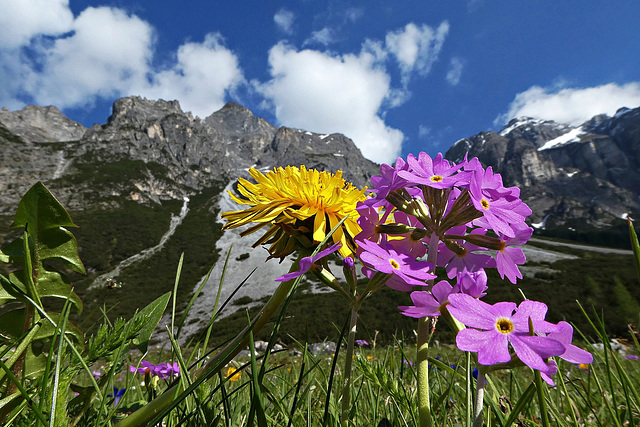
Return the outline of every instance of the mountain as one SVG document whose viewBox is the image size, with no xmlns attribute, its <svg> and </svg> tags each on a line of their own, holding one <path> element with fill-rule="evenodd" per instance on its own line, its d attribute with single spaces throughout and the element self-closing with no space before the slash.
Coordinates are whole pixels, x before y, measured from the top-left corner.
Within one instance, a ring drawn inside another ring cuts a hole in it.
<svg viewBox="0 0 640 427">
<path fill-rule="evenodd" d="M 505 185 L 520 187 L 523 200 L 531 207 L 533 213 L 530 219 L 535 227 L 570 237 L 573 232 L 607 230 L 625 223 L 621 219 L 640 214 L 640 108 L 633 109 L 621 108 L 612 118 L 605 115 L 596 116 L 579 126 L 570 126 L 548 121 L 524 117 L 512 120 L 498 132 L 484 132 L 458 141 L 444 154 L 447 159 L 459 161 L 468 153 L 469 157 L 478 157 L 484 166 L 490 166 L 502 175 Z"/>
<path fill-rule="evenodd" d="M 89 275 L 74 277 L 72 281 L 88 309 L 98 315 L 102 306 L 110 308 L 109 317 L 130 316 L 133 311 L 173 288 L 180 255 L 184 252 L 178 303 L 184 306 L 213 263 L 216 268 L 193 308 L 194 320 L 188 321 L 192 332 L 211 315 L 223 263 L 215 262 L 233 246 L 222 294 L 223 301 L 254 268 L 261 269 L 251 283 L 234 296 L 247 305 L 267 295 L 274 285 L 273 279 L 286 272 L 287 264 L 265 263 L 266 251 L 250 248 L 255 238 L 240 239 L 237 230 L 221 233 L 220 211 L 239 209 L 229 199 L 225 189 L 232 189 L 239 176 L 249 177 L 248 170 L 252 166 L 264 171 L 280 166 L 293 165 L 330 171 L 342 170 L 345 178 L 360 187 L 365 186 L 371 175 L 379 172 L 379 166 L 364 158 L 350 139 L 340 134 L 323 135 L 292 128 L 274 126 L 238 104 L 230 103 L 203 120 L 182 111 L 178 102 L 129 97 L 117 100 L 106 123 L 87 128 L 67 118 L 55 107 L 29 106 L 20 111 L 0 110 L 0 193 L 0 246 L 16 236 L 7 231 L 20 198 L 37 181 L 42 181 L 69 211 L 79 228 L 74 231 Z"/>
</svg>

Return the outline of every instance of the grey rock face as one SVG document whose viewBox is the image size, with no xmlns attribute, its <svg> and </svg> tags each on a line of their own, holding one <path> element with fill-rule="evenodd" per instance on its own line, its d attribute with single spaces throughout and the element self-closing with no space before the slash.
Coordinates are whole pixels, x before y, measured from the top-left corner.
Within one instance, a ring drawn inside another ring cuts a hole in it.
<svg viewBox="0 0 640 427">
<path fill-rule="evenodd" d="M 364 158 L 351 140 L 341 135 L 321 135 L 294 129 L 275 127 L 238 104 L 230 103 L 202 121 L 182 111 L 177 101 L 152 101 L 137 97 L 118 99 L 113 106 L 113 112 L 105 124 L 87 129 L 65 117 L 57 108 L 29 106 L 17 112 L 0 111 L 0 147 L 4 154 L 0 163 L 0 175 L 5 198 L 0 205 L 0 213 L 11 211 L 23 193 L 37 180 L 45 181 L 67 207 L 78 208 L 89 203 L 85 193 L 91 193 L 93 200 L 117 194 L 142 202 L 155 202 L 168 199 L 179 199 L 212 186 L 222 186 L 240 176 L 248 176 L 247 170 L 251 167 L 270 169 L 277 166 L 300 165 L 334 172 L 342 169 L 345 178 L 358 186 L 365 186 L 371 175 L 378 173 L 378 166 Z M 110 164 L 131 172 L 131 177 L 124 176 L 110 188 L 99 186 L 90 187 L 105 166 Z"/>
<path fill-rule="evenodd" d="M 520 186 L 523 198 L 534 211 L 531 219 L 533 223 L 562 225 L 571 220 L 580 220 L 597 227 L 608 227 L 614 220 L 640 211 L 640 107 L 633 110 L 622 109 L 613 118 L 603 115 L 595 117 L 577 128 L 552 122 L 527 118 L 513 119 L 499 133 L 485 132 L 456 142 L 445 154 L 448 159 L 460 161 L 468 151 L 470 157 L 477 156 L 485 166 L 490 166 L 502 175 L 506 186 Z"/>
</svg>

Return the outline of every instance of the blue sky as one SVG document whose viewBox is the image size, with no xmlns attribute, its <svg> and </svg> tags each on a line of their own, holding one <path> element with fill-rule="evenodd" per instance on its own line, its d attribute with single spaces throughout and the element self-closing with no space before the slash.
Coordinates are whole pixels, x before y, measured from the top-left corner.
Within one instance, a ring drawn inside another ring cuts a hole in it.
<svg viewBox="0 0 640 427">
<path fill-rule="evenodd" d="M 393 162 L 396 156 L 425 151 L 433 155 L 445 151 L 457 140 L 485 130 L 498 130 L 511 118 L 524 115 L 578 125 L 597 113 L 613 114 L 620 107 L 640 106 L 640 2 L 586 0 L 581 2 L 540 0 L 336 1 L 310 1 L 116 0 L 0 0 L 0 106 L 14 111 L 29 104 L 56 105 L 71 118 L 87 126 L 106 122 L 114 99 L 129 95 L 179 100 L 183 109 L 204 118 L 230 101 L 238 102 L 272 123 L 321 133 L 340 132 L 352 138 L 366 157 L 378 162 Z"/>
</svg>

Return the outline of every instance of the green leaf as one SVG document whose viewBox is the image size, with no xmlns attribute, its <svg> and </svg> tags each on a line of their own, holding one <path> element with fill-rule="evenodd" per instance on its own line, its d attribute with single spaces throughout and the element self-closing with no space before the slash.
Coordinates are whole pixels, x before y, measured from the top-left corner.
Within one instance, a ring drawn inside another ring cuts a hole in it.
<svg viewBox="0 0 640 427">
<path fill-rule="evenodd" d="M 47 297 L 54 297 L 62 299 L 69 299 L 74 305 L 79 313 L 82 313 L 83 305 L 81 299 L 73 292 L 72 287 L 69 281 L 66 277 L 55 271 L 43 270 L 38 277 L 38 293 L 40 298 Z M 25 271 L 21 270 L 10 274 L 9 279 L 17 288 L 26 293 Z M 15 294 L 8 292 L 20 299 L 20 294 Z"/>
<path fill-rule="evenodd" d="M 144 353 L 147 349 L 148 342 L 153 332 L 160 320 L 167 306 L 172 292 L 167 292 L 141 310 L 135 315 L 133 320 L 141 318 L 145 320 L 145 323 L 137 337 L 133 340 L 133 344 Z"/>
<path fill-rule="evenodd" d="M 43 230 L 56 227 L 77 227 L 73 222 L 65 209 L 43 184 L 42 182 L 38 182 L 28 190 L 21 200 L 13 222 L 11 228 L 24 227 L 28 224 L 33 228 L 28 231 L 32 233 L 36 230 Z"/>
<path fill-rule="evenodd" d="M 3 313 L 0 317 L 0 337 L 9 340 L 18 340 L 24 332 L 25 317 L 26 309 L 20 308 Z M 51 322 L 45 319 L 40 319 L 41 325 L 33 340 L 42 340 L 50 338 L 54 335 L 56 328 Z M 84 344 L 84 335 L 80 330 L 70 323 L 67 323 L 65 333 L 68 336 L 74 339 L 77 344 Z M 58 324 L 60 323 L 60 315 L 57 313 L 48 313 L 52 320 Z"/>
<path fill-rule="evenodd" d="M 78 252 L 77 243 L 72 233 L 61 227 L 43 230 L 39 235 L 39 240 L 37 249 L 40 259 L 58 259 L 62 261 L 71 269 L 79 273 L 85 273 L 85 269 L 83 264 L 79 257 Z"/>
<path fill-rule="evenodd" d="M 632 222 L 630 218 L 628 220 L 630 238 L 633 250 L 635 257 L 635 261 L 637 272 L 640 278 L 640 244 Z"/>
</svg>

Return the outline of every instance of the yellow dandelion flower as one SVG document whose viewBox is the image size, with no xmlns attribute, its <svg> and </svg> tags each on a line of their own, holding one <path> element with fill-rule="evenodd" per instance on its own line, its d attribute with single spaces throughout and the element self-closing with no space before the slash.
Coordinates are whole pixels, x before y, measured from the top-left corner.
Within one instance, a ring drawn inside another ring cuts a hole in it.
<svg viewBox="0 0 640 427">
<path fill-rule="evenodd" d="M 227 368 L 227 371 L 226 376 L 229 377 L 229 381 L 230 381 L 234 382 L 239 380 L 241 375 L 241 371 L 232 366 L 231 366 Z"/>
<path fill-rule="evenodd" d="M 367 360 L 371 360 L 373 359 L 373 355 L 367 355 L 366 358 Z"/>
<path fill-rule="evenodd" d="M 269 245 L 270 258 L 284 258 L 300 246 L 311 247 L 324 239 L 329 231 L 348 215 L 348 217 L 332 236 L 333 242 L 343 244 L 339 251 L 341 256 L 345 257 L 354 253 L 356 248 L 352 238 L 361 231 L 357 223 L 357 213 L 355 209 L 358 202 L 367 199 L 363 191 L 342 179 L 342 172 L 333 173 L 300 167 L 289 166 L 276 168 L 264 174 L 253 168 L 248 171 L 256 182 L 252 183 L 242 177 L 238 181 L 238 191 L 244 198 L 238 197 L 229 192 L 232 199 L 238 204 L 251 206 L 245 210 L 225 212 L 221 216 L 227 221 L 222 230 L 243 226 L 252 223 L 256 224 L 239 234 L 246 236 L 266 226 L 270 227 L 254 244 L 253 248 L 264 243 Z"/>
</svg>

